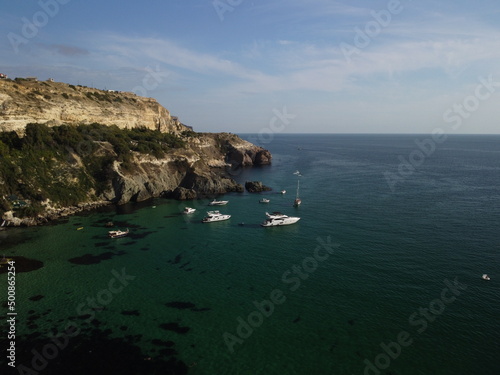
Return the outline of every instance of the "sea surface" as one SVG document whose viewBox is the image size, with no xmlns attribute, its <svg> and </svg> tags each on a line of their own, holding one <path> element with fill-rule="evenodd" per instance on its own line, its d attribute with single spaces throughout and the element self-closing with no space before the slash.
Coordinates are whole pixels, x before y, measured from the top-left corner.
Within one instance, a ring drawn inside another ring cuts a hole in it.
<svg viewBox="0 0 500 375">
<path fill-rule="evenodd" d="M 500 375 L 500 136 L 450 136 L 437 142 L 427 135 L 296 135 L 274 134 L 265 138 L 249 134 L 241 136 L 272 151 L 273 164 L 228 172 L 238 181 L 259 180 L 274 190 L 262 194 L 232 193 L 220 197 L 230 202 L 218 210 L 233 215 L 227 222 L 201 224 L 211 197 L 193 203 L 159 199 L 72 216 L 51 226 L 0 231 L 0 254 L 16 259 L 16 364 L 18 372 L 57 375 L 97 374 L 290 375 L 295 374 Z M 0 274 L 2 324 L 0 373 L 7 373 L 7 285 L 7 273 Z M 267 212 L 279 211 L 302 219 L 295 225 L 271 228 L 259 227 Z M 132 232 L 127 238 L 107 239 L 107 221 Z M 299 178 L 302 206 L 292 207 Z M 197 209 L 194 215 L 181 215 L 186 204 Z M 258 203 L 263 196 L 271 200 L 269 204 Z M 480 278 L 486 272 L 491 281 Z"/>
</svg>

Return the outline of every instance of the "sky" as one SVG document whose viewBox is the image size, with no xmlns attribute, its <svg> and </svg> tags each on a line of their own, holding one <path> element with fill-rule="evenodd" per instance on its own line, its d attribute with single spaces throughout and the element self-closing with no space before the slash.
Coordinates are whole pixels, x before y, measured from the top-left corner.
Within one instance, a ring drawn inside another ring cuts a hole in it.
<svg viewBox="0 0 500 375">
<path fill-rule="evenodd" d="M 500 3 L 496 0 L 436 0 L 342 1 L 320 0 L 142 0 L 31 0 L 3 2 L 0 17 L 0 72 L 12 78 L 30 76 L 103 89 L 129 91 L 156 99 L 184 124 L 192 126 L 196 131 L 246 133 L 431 133 L 440 131 L 449 134 L 500 134 Z"/>
</svg>

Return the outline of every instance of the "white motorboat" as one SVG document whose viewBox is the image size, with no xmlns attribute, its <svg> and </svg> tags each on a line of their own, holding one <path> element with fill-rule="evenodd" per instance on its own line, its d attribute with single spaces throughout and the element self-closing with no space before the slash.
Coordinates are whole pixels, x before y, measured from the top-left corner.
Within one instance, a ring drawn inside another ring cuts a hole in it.
<svg viewBox="0 0 500 375">
<path fill-rule="evenodd" d="M 266 212 L 267 219 L 262 223 L 261 222 L 261 226 L 265 227 L 276 226 L 280 226 L 293 224 L 299 221 L 301 219 L 298 217 L 290 217 L 286 215 L 279 212 L 274 212 L 270 214 Z"/>
<path fill-rule="evenodd" d="M 269 199 L 263 198 L 260 200 L 259 199 L 259 203 L 268 203 L 271 201 Z"/>
<path fill-rule="evenodd" d="M 110 238 L 119 238 L 127 236 L 129 234 L 129 230 L 128 227 L 126 231 L 117 230 L 113 231 L 109 231 L 108 234 Z"/>
<path fill-rule="evenodd" d="M 490 280 L 490 278 L 487 274 L 483 274 L 482 277 L 483 280 Z"/>
<path fill-rule="evenodd" d="M 300 174 L 301 173 L 297 170 L 292 174 L 297 175 L 299 176 Z"/>
<path fill-rule="evenodd" d="M 183 214 L 190 214 L 195 212 L 196 210 L 196 209 L 188 207 L 185 207 L 184 212 L 183 210 Z"/>
<path fill-rule="evenodd" d="M 225 205 L 229 202 L 227 201 L 217 201 L 215 198 L 213 201 L 209 203 L 210 206 L 221 205 Z"/>
<path fill-rule="evenodd" d="M 222 214 L 218 211 L 208 211 L 207 214 L 208 215 L 204 218 L 203 218 L 202 222 L 205 223 L 227 220 L 232 216 L 227 214 Z"/>
<path fill-rule="evenodd" d="M 281 189 L 280 194 L 286 194 L 286 190 L 282 190 Z"/>
</svg>

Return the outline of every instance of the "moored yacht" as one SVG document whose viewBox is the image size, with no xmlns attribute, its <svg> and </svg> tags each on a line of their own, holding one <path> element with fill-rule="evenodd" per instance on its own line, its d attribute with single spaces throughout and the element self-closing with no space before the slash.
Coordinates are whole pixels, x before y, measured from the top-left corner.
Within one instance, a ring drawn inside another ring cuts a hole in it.
<svg viewBox="0 0 500 375">
<path fill-rule="evenodd" d="M 110 238 L 119 238 L 127 236 L 129 234 L 129 230 L 128 227 L 126 231 L 117 230 L 113 231 L 109 231 L 108 234 Z"/>
<path fill-rule="evenodd" d="M 279 212 L 274 212 L 270 214 L 266 212 L 267 219 L 262 223 L 261 222 L 261 226 L 265 227 L 276 226 L 280 226 L 293 224 L 299 221 L 301 219 L 298 217 L 290 217 L 286 215 Z"/>
<path fill-rule="evenodd" d="M 219 205 L 225 205 L 229 202 L 227 201 L 217 201 L 215 198 L 213 201 L 209 203 L 210 206 Z"/>
<path fill-rule="evenodd" d="M 195 212 L 196 210 L 196 209 L 189 207 L 185 207 L 184 212 L 183 210 L 183 214 L 190 214 Z"/>
<path fill-rule="evenodd" d="M 232 216 L 227 214 L 222 214 L 218 211 L 208 211 L 207 214 L 208 215 L 204 218 L 203 218 L 202 222 L 205 223 L 227 220 Z"/>
</svg>

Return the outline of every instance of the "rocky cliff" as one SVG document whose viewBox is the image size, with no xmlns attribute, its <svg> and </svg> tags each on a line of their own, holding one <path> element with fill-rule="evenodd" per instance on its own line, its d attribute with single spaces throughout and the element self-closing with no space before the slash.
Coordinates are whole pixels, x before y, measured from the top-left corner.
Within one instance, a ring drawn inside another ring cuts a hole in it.
<svg viewBox="0 0 500 375">
<path fill-rule="evenodd" d="M 28 123 L 47 123 L 51 125 L 72 124 L 86 124 L 97 123 L 107 125 L 115 125 L 121 128 L 128 128 L 143 127 L 164 132 L 180 133 L 188 128 L 183 125 L 154 99 L 137 96 L 133 93 L 101 90 L 80 86 L 76 86 L 58 82 L 46 81 L 35 81 L 17 78 L 16 80 L 0 79 L 0 131 L 13 131 L 22 132 Z"/>
<path fill-rule="evenodd" d="M 161 196 L 183 200 L 209 197 L 232 191 L 243 191 L 243 187 L 232 179 L 239 167 L 271 164 L 270 152 L 229 133 L 197 133 L 182 124 L 153 99 L 143 98 L 127 93 L 112 93 L 58 83 L 22 81 L 0 81 L 0 217 L 15 225 L 31 225 L 88 208 L 109 203 L 122 204 L 131 201 L 139 201 Z"/>
<path fill-rule="evenodd" d="M 233 191 L 242 192 L 243 186 L 235 182 L 232 177 L 240 167 L 270 164 L 272 158 L 270 152 L 243 140 L 234 134 L 226 133 L 196 133 L 196 135 L 187 138 L 185 146 L 179 149 L 172 150 L 162 158 L 157 158 L 150 155 L 134 155 L 134 172 L 124 171 L 116 161 L 113 167 L 114 173 L 107 190 L 103 195 L 105 199 L 121 204 L 133 200 L 140 201 L 161 195 L 181 200 L 202 198 Z"/>
</svg>

